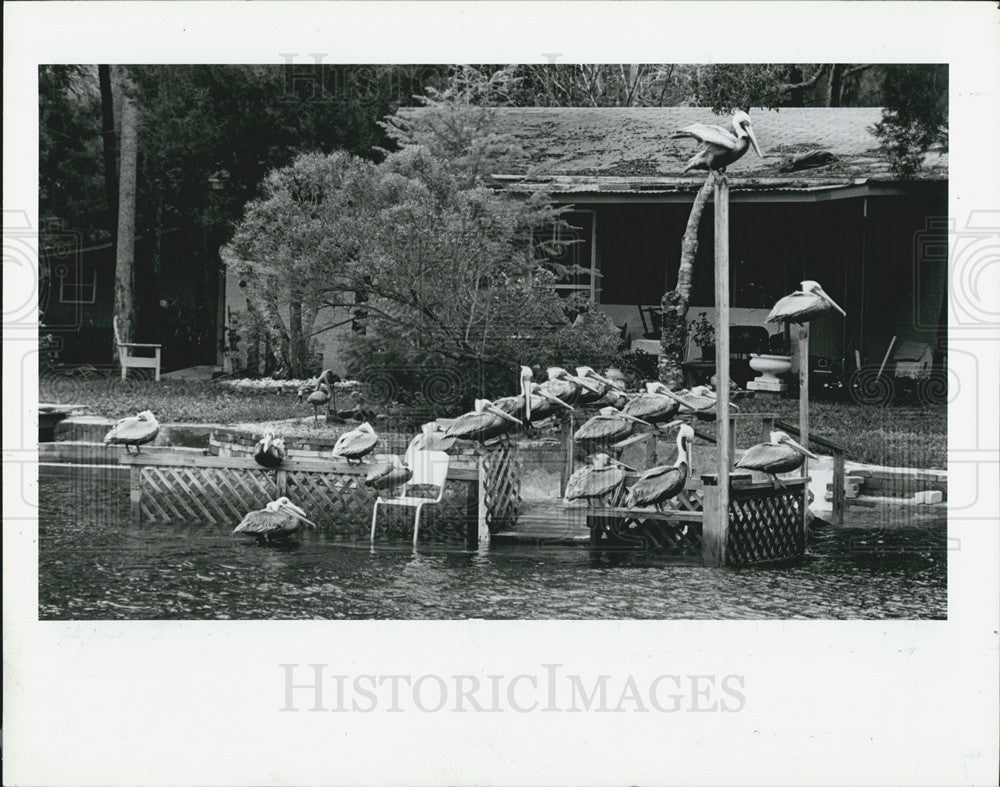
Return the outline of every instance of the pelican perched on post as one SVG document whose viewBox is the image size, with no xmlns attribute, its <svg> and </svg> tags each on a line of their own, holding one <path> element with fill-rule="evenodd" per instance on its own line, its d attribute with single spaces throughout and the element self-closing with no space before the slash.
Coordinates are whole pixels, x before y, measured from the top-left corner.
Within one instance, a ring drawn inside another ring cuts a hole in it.
<svg viewBox="0 0 1000 787">
<path fill-rule="evenodd" d="M 520 392 L 517 396 L 504 397 L 493 401 L 493 405 L 509 415 L 522 418 L 524 423 L 538 422 L 552 415 L 560 409 L 574 409 L 532 381 L 533 373 L 530 367 L 522 365 L 519 378 Z"/>
<path fill-rule="evenodd" d="M 591 464 L 581 467 L 570 476 L 566 485 L 565 500 L 584 499 L 590 502 L 597 501 L 614 492 L 623 484 L 625 476 L 624 470 L 634 469 L 613 459 L 607 453 L 597 453 L 591 459 Z"/>
<path fill-rule="evenodd" d="M 741 158 L 752 145 L 759 158 L 764 158 L 757 143 L 749 115 L 743 111 L 736 111 L 732 117 L 732 130 L 721 126 L 698 123 L 686 127 L 673 134 L 671 138 L 693 138 L 704 144 L 696 155 L 689 160 L 683 171 L 698 170 L 724 170 L 730 164 Z"/>
<path fill-rule="evenodd" d="M 420 433 L 412 438 L 405 452 L 408 455 L 414 451 L 421 450 L 448 451 L 454 446 L 455 438 L 446 436 L 446 429 L 435 421 L 422 424 Z"/>
<path fill-rule="evenodd" d="M 574 441 L 615 440 L 626 437 L 634 430 L 634 424 L 649 426 L 648 422 L 622 412 L 611 406 L 600 409 L 599 414 L 587 420 L 573 435 Z"/>
<path fill-rule="evenodd" d="M 847 313 L 826 293 L 818 282 L 810 280 L 801 281 L 801 289 L 780 299 L 773 308 L 767 318 L 767 322 L 782 322 L 802 324 L 813 320 L 833 310 L 839 311 L 844 317 Z"/>
<path fill-rule="evenodd" d="M 690 426 L 679 421 L 675 421 L 668 426 L 679 425 L 677 440 L 677 457 L 673 465 L 666 465 L 652 468 L 644 472 L 635 483 L 630 487 L 626 505 L 639 507 L 652 505 L 661 510 L 664 503 L 673 498 L 683 490 L 690 472 L 690 444 L 694 437 L 694 431 Z"/>
<path fill-rule="evenodd" d="M 714 420 L 716 416 L 717 394 L 709 386 L 701 385 L 692 388 L 688 391 L 680 391 L 677 395 L 681 401 L 679 409 L 679 415 L 693 415 L 702 420 Z M 730 402 L 729 406 L 731 410 L 739 411 L 739 407 Z"/>
<path fill-rule="evenodd" d="M 592 381 L 570 375 L 566 370 L 560 367 L 549 367 L 547 370 L 548 380 L 541 384 L 541 388 L 553 396 L 570 405 L 575 404 L 583 391 L 596 392 L 600 390 L 596 384 Z"/>
<path fill-rule="evenodd" d="M 801 467 L 806 457 L 818 460 L 818 457 L 783 431 L 777 430 L 770 432 L 770 442 L 757 444 L 748 448 L 735 464 L 735 468 L 753 470 L 770 474 L 775 485 L 781 485 L 775 474 L 794 471 Z"/>
<path fill-rule="evenodd" d="M 152 442 L 156 437 L 159 431 L 159 425 L 153 413 L 147 409 L 136 415 L 124 418 L 115 423 L 105 436 L 103 441 L 107 445 L 117 444 L 126 446 L 126 452 L 131 453 L 127 446 L 135 446 L 136 454 L 140 452 L 140 445 Z"/>
<path fill-rule="evenodd" d="M 284 443 L 282 438 L 276 438 L 273 431 L 269 429 L 265 433 L 262 439 L 257 443 L 254 454 L 254 458 L 257 463 L 264 467 L 271 468 L 278 467 L 283 461 L 286 455 Z"/>
<path fill-rule="evenodd" d="M 592 404 L 602 400 L 614 391 L 622 395 L 625 391 L 617 382 L 599 374 L 589 366 L 581 366 L 576 368 L 576 379 L 583 380 L 597 387 L 597 391 L 584 390 L 579 393 L 576 403 L 583 404 Z"/>
<path fill-rule="evenodd" d="M 343 459 L 349 462 L 353 460 L 360 463 L 361 458 L 373 450 L 378 441 L 378 436 L 370 424 L 366 422 L 340 436 L 334 446 L 333 453 L 334 458 Z"/>
<path fill-rule="evenodd" d="M 286 540 L 300 529 L 302 522 L 315 529 L 317 525 L 307 518 L 304 510 L 290 501 L 288 497 L 282 497 L 267 504 L 264 509 L 248 513 L 234 530 L 233 534 L 242 533 L 256 537 L 259 544 L 266 544 Z"/>
<path fill-rule="evenodd" d="M 411 469 L 398 455 L 376 455 L 376 460 L 367 474 L 365 481 L 366 486 L 382 491 L 391 490 L 398 488 L 410 480 L 413 474 Z"/>
<path fill-rule="evenodd" d="M 622 409 L 623 413 L 643 420 L 654 425 L 662 424 L 671 421 L 677 415 L 680 405 L 684 403 L 683 399 L 670 391 L 665 385 L 656 381 L 646 382 L 646 392 L 638 394 L 629 400 Z"/>
<path fill-rule="evenodd" d="M 476 399 L 474 410 L 461 415 L 455 419 L 445 432 L 445 436 L 459 439 L 474 440 L 483 443 L 493 438 L 508 434 L 514 426 L 521 426 L 522 422 L 515 417 L 505 412 L 486 399 Z"/>
</svg>

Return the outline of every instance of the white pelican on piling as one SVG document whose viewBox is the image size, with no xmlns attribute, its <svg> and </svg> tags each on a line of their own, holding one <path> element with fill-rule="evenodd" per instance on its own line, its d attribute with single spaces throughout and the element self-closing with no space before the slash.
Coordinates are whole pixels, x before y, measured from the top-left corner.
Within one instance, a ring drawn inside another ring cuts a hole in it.
<svg viewBox="0 0 1000 787">
<path fill-rule="evenodd" d="M 333 451 L 334 458 L 361 463 L 361 458 L 373 450 L 378 441 L 378 436 L 370 424 L 367 422 L 341 435 L 335 444 Z"/>
<path fill-rule="evenodd" d="M 599 374 L 589 366 L 581 366 L 576 368 L 576 378 L 585 381 L 597 387 L 596 391 L 583 390 L 578 396 L 577 402 L 581 404 L 592 404 L 602 400 L 614 391 L 622 395 L 625 391 L 618 382 Z"/>
<path fill-rule="evenodd" d="M 683 400 L 661 383 L 656 381 L 646 382 L 646 391 L 631 398 L 622 409 L 623 413 L 643 420 L 654 425 L 662 424 L 673 420 L 676 415 Z"/>
<path fill-rule="evenodd" d="M 668 426 L 679 425 L 677 440 L 677 457 L 673 465 L 666 465 L 652 468 L 644 472 L 630 488 L 626 505 L 643 507 L 652 505 L 661 511 L 664 504 L 684 490 L 690 471 L 690 463 L 689 446 L 694 437 L 694 431 L 690 426 L 679 421 L 675 421 Z"/>
<path fill-rule="evenodd" d="M 284 443 L 282 438 L 276 438 L 273 431 L 269 429 L 265 433 L 262 439 L 257 443 L 254 454 L 254 458 L 257 463 L 264 467 L 271 468 L 278 467 L 283 461 L 286 455 Z"/>
<path fill-rule="evenodd" d="M 624 470 L 634 469 L 613 459 L 607 453 L 597 453 L 591 459 L 591 464 L 583 466 L 574 472 L 568 480 L 565 495 L 565 500 L 584 499 L 590 502 L 596 501 L 614 492 L 623 484 L 625 476 Z"/>
<path fill-rule="evenodd" d="M 521 427 L 522 421 L 498 408 L 491 401 L 484 399 L 476 399 L 474 410 L 461 415 L 453 421 L 446 431 L 445 436 L 468 440 L 473 440 L 483 443 L 493 438 L 505 435 L 512 431 L 512 425 Z"/>
<path fill-rule="evenodd" d="M 522 418 L 525 424 L 542 421 L 561 409 L 573 409 L 572 407 L 549 393 L 540 386 L 532 381 L 533 373 L 530 367 L 522 365 L 519 379 L 520 391 L 519 395 L 506 397 L 494 400 L 493 405 L 502 410 L 509 415 Z"/>
<path fill-rule="evenodd" d="M 234 530 L 233 534 L 240 533 L 255 536 L 260 544 L 267 544 L 288 539 L 299 530 L 303 522 L 316 530 L 317 525 L 307 518 L 304 510 L 290 501 L 287 497 L 282 497 L 267 504 L 264 509 L 248 513 Z"/>
<path fill-rule="evenodd" d="M 734 466 L 736 468 L 753 470 L 770 474 L 775 485 L 781 485 L 775 474 L 796 470 L 802 466 L 805 457 L 819 459 L 816 455 L 800 444 L 783 431 L 777 430 L 770 432 L 770 442 L 757 444 L 747 449 Z"/>
<path fill-rule="evenodd" d="M 126 452 L 131 453 L 127 446 L 136 446 L 136 453 L 140 452 L 140 445 L 152 442 L 156 437 L 159 431 L 159 425 L 153 413 L 147 409 L 136 415 L 124 418 L 115 423 L 104 438 L 104 444 L 109 445 L 117 444 L 126 446 Z"/>
<path fill-rule="evenodd" d="M 773 308 L 767 318 L 767 322 L 788 322 L 800 324 L 811 321 L 833 310 L 839 311 L 844 317 L 847 313 L 825 292 L 819 283 L 811 280 L 801 281 L 801 289 L 779 300 Z"/>
<path fill-rule="evenodd" d="M 634 424 L 649 426 L 648 422 L 619 411 L 613 407 L 605 407 L 600 410 L 599 414 L 587 420 L 573 435 L 574 441 L 615 440 L 629 436 L 634 428 Z"/>
<path fill-rule="evenodd" d="M 688 126 L 674 133 L 671 138 L 693 138 L 701 142 L 703 146 L 696 155 L 689 160 L 683 171 L 696 170 L 722 170 L 743 156 L 751 144 L 759 157 L 764 159 L 755 137 L 749 115 L 742 111 L 736 111 L 732 117 L 732 130 L 716 125 L 710 125 L 699 123 Z"/>
<path fill-rule="evenodd" d="M 566 370 L 560 367 L 549 367 L 547 370 L 548 380 L 541 384 L 542 389 L 566 403 L 571 405 L 576 403 L 581 392 L 585 391 L 596 392 L 601 389 L 592 381 L 570 375 Z"/>
<path fill-rule="evenodd" d="M 406 450 L 406 454 L 419 450 L 449 451 L 454 445 L 455 437 L 446 437 L 446 429 L 435 421 L 431 421 L 421 426 L 421 432 L 412 438 Z"/>
<path fill-rule="evenodd" d="M 412 469 L 406 465 L 398 455 L 380 455 L 375 456 L 376 461 L 372 466 L 365 479 L 365 485 L 381 491 L 397 489 L 412 478 Z"/>
</svg>

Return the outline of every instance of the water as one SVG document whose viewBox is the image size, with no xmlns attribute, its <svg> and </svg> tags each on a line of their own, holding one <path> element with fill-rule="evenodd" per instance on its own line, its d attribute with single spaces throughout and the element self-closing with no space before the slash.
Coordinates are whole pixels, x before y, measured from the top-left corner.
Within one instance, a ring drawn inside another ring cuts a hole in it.
<svg viewBox="0 0 1000 787">
<path fill-rule="evenodd" d="M 480 553 L 432 547 L 414 554 L 409 545 L 344 545 L 307 532 L 299 545 L 271 549 L 231 537 L 225 530 L 200 526 L 130 526 L 127 517 L 127 496 L 115 485 L 93 481 L 46 479 L 42 482 L 39 528 L 39 615 L 41 619 L 477 619 L 772 619 L 947 618 L 946 523 L 879 532 L 825 529 L 815 534 L 807 561 L 792 566 L 735 570 L 673 565 L 650 556 L 634 555 L 614 560 L 592 557 L 587 549 L 576 547 L 495 547 Z"/>
</svg>

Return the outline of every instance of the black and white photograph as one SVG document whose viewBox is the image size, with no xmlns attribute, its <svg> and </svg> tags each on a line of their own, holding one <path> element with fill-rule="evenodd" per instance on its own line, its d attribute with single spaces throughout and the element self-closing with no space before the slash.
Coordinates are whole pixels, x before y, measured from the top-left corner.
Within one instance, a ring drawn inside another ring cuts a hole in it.
<svg viewBox="0 0 1000 787">
<path fill-rule="evenodd" d="M 530 30 L 520 48 L 450 46 L 465 21 L 481 37 L 510 9 L 582 30 L 600 17 L 580 4 L 292 4 L 286 14 L 261 2 L 225 33 L 237 5 L 219 2 L 164 17 L 164 39 L 145 55 L 137 43 L 156 39 L 154 3 L 88 4 L 131 42 L 103 47 L 67 33 L 71 4 L 28 4 L 18 22 L 67 43 L 15 50 L 4 91 L 19 108 L 17 187 L 4 195 L 5 541 L 16 539 L 19 558 L 4 560 L 5 596 L 17 610 L 18 630 L 5 624 L 6 682 L 34 648 L 53 666 L 80 653 L 78 669 L 110 657 L 118 678 L 106 694 L 73 681 L 67 714 L 79 725 L 89 702 L 142 715 L 128 763 L 116 771 L 97 729 L 124 730 L 121 720 L 100 719 L 93 732 L 62 733 L 81 768 L 15 760 L 16 783 L 624 783 L 985 783 L 995 772 L 997 657 L 997 293 L 1000 289 L 996 75 L 970 93 L 970 59 L 953 38 L 878 46 L 850 46 L 851 18 L 820 3 L 844 38 L 839 50 L 804 20 L 804 4 L 785 4 L 814 46 L 802 45 L 772 4 L 738 4 L 723 33 L 697 22 L 724 19 L 718 4 L 612 4 L 641 18 L 693 23 L 702 41 L 652 48 L 640 25 L 637 45 L 577 53 L 570 32 Z M 926 751 L 939 726 L 906 735 L 885 717 L 847 733 L 830 718 L 798 731 L 818 768 L 774 761 L 781 735 L 741 742 L 722 759 L 755 758 L 743 772 L 681 748 L 677 773 L 644 757 L 616 766 L 583 745 L 591 719 L 609 740 L 673 734 L 721 742 L 769 727 L 812 724 L 806 686 L 838 708 L 892 696 L 892 716 L 946 719 L 966 702 L 977 743 L 946 731 L 941 752 Z M 279 742 L 337 737 L 338 774 L 252 752 L 244 764 L 205 763 L 227 720 L 253 749 L 273 724 Z M 136 703 L 154 665 L 176 665 L 153 692 L 174 720 L 206 713 L 207 737 L 172 729 L 148 757 L 140 750 L 157 729 Z M 517 770 L 510 723 L 542 729 L 549 758 L 534 750 Z M 910 30 L 894 3 L 850 3 L 888 34 Z M 451 766 L 428 755 L 426 740 L 447 740 L 467 749 Z M 485 719 L 496 745 L 479 761 L 468 728 Z M 419 758 L 413 769 L 378 759 L 423 723 L 397 754 Z M 168 739 L 196 754 L 157 772 Z M 822 765 L 853 739 L 866 741 L 856 760 Z M 948 698 L 926 696 L 928 675 L 957 682 Z M 997 9 L 954 8 L 995 28 Z M 59 723 L 35 707 L 23 732 Z M 401 48 L 370 39 L 384 24 Z M 786 674 L 804 693 L 792 713 Z M 52 666 L 42 696 L 59 696 Z M 825 753 L 817 738 L 842 735 Z"/>
</svg>

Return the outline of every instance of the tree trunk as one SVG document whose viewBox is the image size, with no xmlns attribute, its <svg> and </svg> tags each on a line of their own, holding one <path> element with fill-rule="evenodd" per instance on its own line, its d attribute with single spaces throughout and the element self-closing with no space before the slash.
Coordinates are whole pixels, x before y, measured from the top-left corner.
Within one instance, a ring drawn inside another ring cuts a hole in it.
<svg viewBox="0 0 1000 787">
<path fill-rule="evenodd" d="M 832 64 L 828 88 L 827 101 L 826 103 L 827 107 L 840 107 L 842 99 L 844 66 L 843 64 Z"/>
<path fill-rule="evenodd" d="M 120 96 L 121 112 L 121 154 L 119 178 L 120 182 L 117 239 L 114 314 L 117 318 L 120 337 L 123 342 L 132 341 L 134 314 L 133 296 L 134 278 L 134 244 L 136 189 L 137 139 L 137 110 L 124 92 Z M 113 357 L 117 358 L 117 347 Z"/>
<path fill-rule="evenodd" d="M 98 70 L 102 115 L 102 137 L 105 185 L 109 222 L 109 229 L 112 240 L 112 253 L 116 255 L 118 204 L 115 146 L 115 128 L 110 71 L 109 65 L 99 65 Z"/>
<path fill-rule="evenodd" d="M 711 173 L 697 194 L 692 205 L 682 243 L 676 288 L 665 293 L 661 302 L 662 311 L 661 358 L 658 373 L 660 381 L 674 391 L 683 384 L 683 362 L 687 339 L 687 326 L 686 319 L 693 277 L 693 264 L 698 250 L 698 230 L 704 207 L 713 189 L 716 174 Z"/>
</svg>

